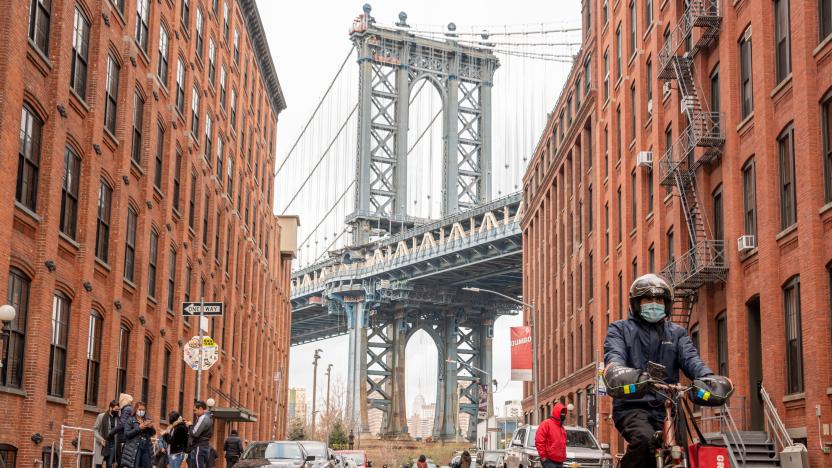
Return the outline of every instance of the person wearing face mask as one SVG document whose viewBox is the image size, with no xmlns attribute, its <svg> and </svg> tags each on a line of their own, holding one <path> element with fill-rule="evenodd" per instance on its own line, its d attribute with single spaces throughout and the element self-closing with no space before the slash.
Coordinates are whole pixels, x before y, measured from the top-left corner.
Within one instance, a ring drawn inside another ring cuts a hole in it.
<svg viewBox="0 0 832 468">
<path fill-rule="evenodd" d="M 110 436 L 111 431 L 117 426 L 119 411 L 119 406 L 117 401 L 113 400 L 109 404 L 108 411 L 101 413 L 97 416 L 94 428 L 95 445 L 94 446 L 94 457 L 93 462 L 96 468 L 100 468 L 104 467 L 109 468 L 113 467 L 115 456 L 115 444 L 114 437 Z"/>
<path fill-rule="evenodd" d="M 612 417 L 616 428 L 628 443 L 627 450 L 620 464 L 621 468 L 632 468 L 649 466 L 655 463 L 653 456 L 656 432 L 662 429 L 665 417 L 664 398 L 648 391 L 648 382 L 651 378 L 646 371 L 648 362 L 660 364 L 665 368 L 664 383 L 679 383 L 679 369 L 699 387 L 712 389 L 721 388 L 729 394 L 733 391 L 733 386 L 727 377 L 716 376 L 700 357 L 688 334 L 687 330 L 669 320 L 673 303 L 673 290 L 665 279 L 655 274 L 647 274 L 635 279 L 629 291 L 629 318 L 610 323 L 604 344 L 604 379 L 610 396 L 614 397 Z"/>
<path fill-rule="evenodd" d="M 124 427 L 124 435 L 125 441 L 120 466 L 127 468 L 151 468 L 152 442 L 152 437 L 156 432 L 150 419 L 146 413 L 146 405 L 141 402 L 134 404 L 135 415 L 129 418 Z"/>
<path fill-rule="evenodd" d="M 564 427 L 567 414 L 567 407 L 562 403 L 558 401 L 553 408 L 551 416 L 539 424 L 535 437 L 535 446 L 542 463 L 542 468 L 563 468 L 563 464 L 566 459 L 566 447 L 567 443 L 566 432 Z"/>
</svg>

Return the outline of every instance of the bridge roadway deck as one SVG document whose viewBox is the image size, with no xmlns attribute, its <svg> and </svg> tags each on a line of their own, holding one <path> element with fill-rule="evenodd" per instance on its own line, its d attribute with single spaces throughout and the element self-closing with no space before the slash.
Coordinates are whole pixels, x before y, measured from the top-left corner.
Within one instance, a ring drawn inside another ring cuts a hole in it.
<svg viewBox="0 0 832 468">
<path fill-rule="evenodd" d="M 362 246 L 350 247 L 331 253 L 331 258 L 293 273 L 291 298 L 292 308 L 292 346 L 347 333 L 347 319 L 331 298 L 338 294 L 342 299 L 387 304 L 405 303 L 439 307 L 494 303 L 493 298 L 460 291 L 464 285 L 492 289 L 508 294 L 519 295 L 522 290 L 521 264 L 522 260 L 522 239 L 519 222 L 522 212 L 521 193 L 516 193 L 488 203 Z"/>
</svg>

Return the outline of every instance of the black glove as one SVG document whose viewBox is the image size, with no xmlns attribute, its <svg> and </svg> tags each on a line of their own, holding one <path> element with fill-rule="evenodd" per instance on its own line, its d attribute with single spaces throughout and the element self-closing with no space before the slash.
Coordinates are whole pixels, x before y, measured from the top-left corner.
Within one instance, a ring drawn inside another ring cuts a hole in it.
<svg viewBox="0 0 832 468">
<path fill-rule="evenodd" d="M 689 396 L 690 400 L 697 405 L 714 407 L 724 405 L 733 393 L 734 389 L 732 381 L 727 377 L 715 375 L 711 375 L 702 377 L 693 381 L 693 387 L 690 391 Z"/>
<path fill-rule="evenodd" d="M 605 369 L 603 377 L 607 389 L 607 393 L 614 398 L 639 398 L 645 393 L 648 382 L 650 378 L 648 374 L 638 369 L 630 368 L 620 364 L 612 363 Z"/>
</svg>

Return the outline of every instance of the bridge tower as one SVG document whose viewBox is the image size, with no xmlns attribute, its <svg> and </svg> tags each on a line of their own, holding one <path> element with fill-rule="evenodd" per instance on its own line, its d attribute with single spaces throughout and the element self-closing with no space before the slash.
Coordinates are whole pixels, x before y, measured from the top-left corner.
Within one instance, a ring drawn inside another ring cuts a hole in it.
<svg viewBox="0 0 832 468">
<path fill-rule="evenodd" d="M 500 62 L 490 50 L 462 44 L 454 33 L 455 27 L 452 22 L 443 40 L 420 37 L 408 31 L 406 14 L 400 13 L 396 29 L 382 27 L 375 24 L 370 5 L 364 4 L 364 13 L 355 19 L 350 36 L 358 53 L 359 83 L 357 164 L 355 198 L 355 211 L 347 219 L 353 230 L 353 245 L 364 245 L 369 241 L 372 229 L 397 230 L 412 227 L 417 220 L 407 215 L 407 185 L 408 123 L 412 90 L 417 82 L 425 79 L 438 90 L 442 100 L 443 124 L 442 128 L 443 150 L 442 216 L 489 202 L 491 195 L 491 96 L 493 75 Z"/>
</svg>

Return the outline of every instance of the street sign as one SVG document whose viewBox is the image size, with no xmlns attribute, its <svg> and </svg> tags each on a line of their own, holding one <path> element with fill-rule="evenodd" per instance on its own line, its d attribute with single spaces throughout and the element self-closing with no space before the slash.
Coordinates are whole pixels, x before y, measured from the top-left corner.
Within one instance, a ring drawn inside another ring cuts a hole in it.
<svg viewBox="0 0 832 468">
<path fill-rule="evenodd" d="M 203 316 L 224 316 L 224 303 L 220 302 L 206 302 L 202 303 L 198 302 L 182 302 L 182 310 L 183 316 L 199 316 L 201 311 Z"/>
<path fill-rule="evenodd" d="M 202 337 L 194 336 L 186 343 L 183 349 L 183 356 L 186 363 L 192 369 L 197 371 L 210 369 L 219 359 L 219 349 L 217 344 L 211 337 L 207 336 Z"/>
</svg>

